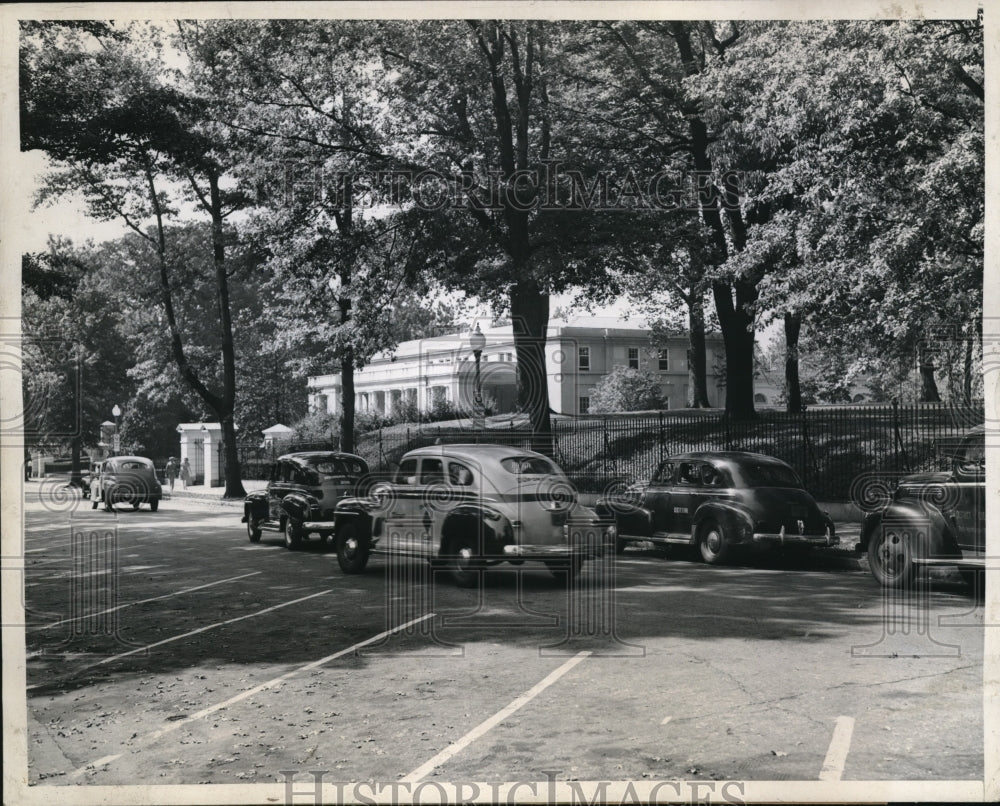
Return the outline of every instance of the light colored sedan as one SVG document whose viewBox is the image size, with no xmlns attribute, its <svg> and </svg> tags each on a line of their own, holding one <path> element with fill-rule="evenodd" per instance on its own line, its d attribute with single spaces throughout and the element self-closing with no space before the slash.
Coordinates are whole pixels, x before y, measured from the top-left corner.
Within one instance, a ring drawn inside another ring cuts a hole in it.
<svg viewBox="0 0 1000 806">
<path fill-rule="evenodd" d="M 504 562 L 542 561 L 556 576 L 576 577 L 584 561 L 601 555 L 615 545 L 615 523 L 579 503 L 575 489 L 561 469 L 545 455 L 513 447 L 475 444 L 467 445 L 438 445 L 413 450 L 404 455 L 391 481 L 374 486 L 370 495 L 340 500 L 334 513 L 334 533 L 339 563 L 345 574 L 362 572 L 372 551 L 425 558 L 448 569 L 459 586 L 476 585 L 486 567 Z M 306 524 L 305 529 L 319 529 L 323 524 Z"/>
</svg>

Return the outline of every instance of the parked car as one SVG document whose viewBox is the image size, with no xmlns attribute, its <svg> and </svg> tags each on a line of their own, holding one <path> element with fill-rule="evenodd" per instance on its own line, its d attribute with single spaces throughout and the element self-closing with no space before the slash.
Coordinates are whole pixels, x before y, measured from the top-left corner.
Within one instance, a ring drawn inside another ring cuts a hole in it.
<svg viewBox="0 0 1000 806">
<path fill-rule="evenodd" d="M 584 561 L 601 555 L 614 544 L 614 521 L 600 518 L 592 509 L 580 504 L 572 485 L 559 467 L 542 454 L 516 448 L 483 444 L 466 445 L 438 445 L 412 450 L 404 455 L 391 481 L 376 484 L 369 495 L 342 499 L 335 507 L 333 525 L 338 561 L 343 572 L 352 574 L 364 571 L 371 552 L 424 558 L 448 569 L 455 582 L 462 586 L 477 585 L 485 568 L 504 562 L 542 561 L 554 575 L 570 579 L 578 574 Z M 328 529 L 329 522 L 305 523 L 303 529 Z"/>
<path fill-rule="evenodd" d="M 95 509 L 99 503 L 103 503 L 106 510 L 112 511 L 116 503 L 130 503 L 135 511 L 144 503 L 148 504 L 153 512 L 157 511 L 162 495 L 161 485 L 157 479 L 153 463 L 149 458 L 137 456 L 117 456 L 104 461 L 100 468 L 100 476 L 97 484 L 91 484 L 92 503 Z"/>
<path fill-rule="evenodd" d="M 631 541 L 647 541 L 663 546 L 674 544 L 698 547 L 703 561 L 712 564 L 725 563 L 738 548 L 757 549 L 784 545 L 833 546 L 839 543 L 832 519 L 821 511 L 792 468 L 776 458 L 749 452 L 696 452 L 672 456 L 661 462 L 650 480 L 632 485 L 619 495 L 599 500 L 597 510 L 601 515 L 614 515 L 617 525 L 617 549 L 620 554 Z"/>
<path fill-rule="evenodd" d="M 920 570 L 932 566 L 956 566 L 970 584 L 985 573 L 985 427 L 979 426 L 966 433 L 953 453 L 950 471 L 913 474 L 903 478 L 896 487 L 890 500 L 883 508 L 865 515 L 858 551 L 867 554 L 872 574 L 885 587 L 904 587 L 910 584 Z"/>
<path fill-rule="evenodd" d="M 313 451 L 287 454 L 279 457 L 271 469 L 271 476 L 266 489 L 252 492 L 245 498 L 243 520 L 246 524 L 250 542 L 259 542 L 264 531 L 275 531 L 283 534 L 286 547 L 295 550 L 314 532 L 324 539 L 333 532 L 333 512 L 339 501 L 348 496 L 357 495 L 359 482 L 368 476 L 369 468 L 361 457 L 348 453 L 329 451 Z M 318 527 L 305 525 L 319 523 L 325 524 Z"/>
</svg>

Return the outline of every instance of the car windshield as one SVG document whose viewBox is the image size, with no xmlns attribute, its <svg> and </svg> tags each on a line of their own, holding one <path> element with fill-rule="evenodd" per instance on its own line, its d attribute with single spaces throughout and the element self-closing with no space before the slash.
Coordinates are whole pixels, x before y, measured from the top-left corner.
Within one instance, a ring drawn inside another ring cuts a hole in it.
<svg viewBox="0 0 1000 806">
<path fill-rule="evenodd" d="M 312 466 L 321 476 L 328 477 L 356 477 L 364 474 L 365 470 L 359 461 L 340 457 L 322 457 L 312 461 Z"/>
<path fill-rule="evenodd" d="M 751 487 L 784 487 L 801 488 L 802 484 L 795 472 L 789 467 L 780 464 L 764 463 L 750 463 L 742 466 L 742 472 Z"/>
<path fill-rule="evenodd" d="M 554 465 L 543 457 L 525 456 L 515 456 L 501 460 L 501 466 L 510 473 L 516 475 L 554 475 L 558 473 Z"/>
</svg>

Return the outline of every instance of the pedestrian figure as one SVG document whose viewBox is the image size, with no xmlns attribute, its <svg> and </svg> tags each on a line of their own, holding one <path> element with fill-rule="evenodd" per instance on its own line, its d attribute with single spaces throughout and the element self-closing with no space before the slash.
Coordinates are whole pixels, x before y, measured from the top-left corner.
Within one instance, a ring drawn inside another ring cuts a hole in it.
<svg viewBox="0 0 1000 806">
<path fill-rule="evenodd" d="M 185 490 L 191 482 L 192 477 L 190 463 L 189 465 L 189 460 L 186 456 L 181 466 L 180 473 L 180 478 Z"/>
<path fill-rule="evenodd" d="M 170 490 L 173 491 L 178 471 L 177 465 L 174 457 L 169 457 L 168 461 L 165 468 L 165 474 L 166 478 L 169 483 Z"/>
<path fill-rule="evenodd" d="M 101 483 L 101 469 L 96 467 L 91 471 L 90 484 L 90 495 L 92 503 L 92 509 L 97 509 L 100 502 L 102 486 Z"/>
</svg>

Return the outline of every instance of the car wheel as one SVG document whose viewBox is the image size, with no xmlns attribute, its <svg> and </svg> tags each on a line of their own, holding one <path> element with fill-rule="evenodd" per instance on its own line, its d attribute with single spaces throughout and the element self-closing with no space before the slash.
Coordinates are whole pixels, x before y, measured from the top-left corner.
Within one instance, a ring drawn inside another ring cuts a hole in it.
<svg viewBox="0 0 1000 806">
<path fill-rule="evenodd" d="M 110 512 L 114 511 L 113 501 L 114 495 L 113 490 L 107 490 L 104 494 L 104 505 L 105 511 Z"/>
<path fill-rule="evenodd" d="M 363 572 L 366 567 L 369 557 L 370 549 L 368 541 L 359 534 L 356 524 L 349 522 L 342 525 L 338 531 L 335 538 L 338 563 L 342 571 L 347 574 L 357 574 Z"/>
<path fill-rule="evenodd" d="M 730 552 L 730 546 L 726 538 L 724 531 L 720 525 L 713 521 L 708 521 L 702 526 L 699 544 L 700 553 L 704 562 L 711 564 L 722 564 L 728 559 Z"/>
<path fill-rule="evenodd" d="M 289 519 L 286 524 L 285 533 L 285 545 L 288 550 L 296 550 L 301 547 L 302 542 L 305 535 L 301 525 Z"/>
<path fill-rule="evenodd" d="M 904 537 L 900 530 L 894 527 L 881 526 L 870 538 L 867 553 L 871 571 L 876 580 L 883 586 L 896 588 L 905 587 L 911 583 L 916 571 L 916 567 L 913 561 L 913 548 L 909 539 Z"/>
<path fill-rule="evenodd" d="M 578 577 L 582 567 L 583 561 L 579 556 L 575 556 L 567 560 L 549 560 L 545 561 L 545 565 L 552 576 L 561 581 L 564 581 L 568 584 Z"/>
<path fill-rule="evenodd" d="M 154 499 L 149 502 L 151 511 L 155 513 L 158 509 L 159 503 L 159 499 Z"/>
<path fill-rule="evenodd" d="M 246 521 L 247 527 L 247 533 L 249 541 L 253 543 L 257 543 L 260 542 L 262 535 L 262 530 L 259 521 L 248 512 Z"/>
<path fill-rule="evenodd" d="M 455 583 L 460 587 L 474 587 L 479 583 L 484 566 L 478 546 L 478 542 L 474 537 L 460 536 L 452 539 L 449 543 L 445 560 L 445 565 Z"/>
</svg>

